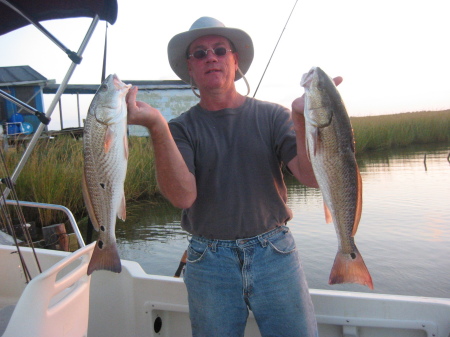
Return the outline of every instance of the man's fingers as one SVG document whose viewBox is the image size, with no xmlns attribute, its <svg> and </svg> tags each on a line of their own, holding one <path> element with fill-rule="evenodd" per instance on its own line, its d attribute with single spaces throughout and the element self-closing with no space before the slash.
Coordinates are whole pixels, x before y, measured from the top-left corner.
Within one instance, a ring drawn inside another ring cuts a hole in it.
<svg viewBox="0 0 450 337">
<path fill-rule="evenodd" d="M 302 96 L 294 100 L 292 104 L 292 108 L 293 112 L 298 113 L 303 113 L 304 107 L 304 95 L 302 95 Z"/>
<path fill-rule="evenodd" d="M 134 86 L 132 87 L 131 87 L 126 96 L 126 104 L 134 102 L 136 99 L 138 88 L 139 87 Z"/>
</svg>

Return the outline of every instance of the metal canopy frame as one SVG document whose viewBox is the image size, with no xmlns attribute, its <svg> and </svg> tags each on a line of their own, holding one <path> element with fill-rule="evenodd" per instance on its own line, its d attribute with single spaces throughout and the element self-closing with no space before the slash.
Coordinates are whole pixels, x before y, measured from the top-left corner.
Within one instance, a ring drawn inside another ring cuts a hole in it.
<svg viewBox="0 0 450 337">
<path fill-rule="evenodd" d="M 29 25 L 31 21 L 38 22 L 49 20 L 83 17 L 89 17 L 93 18 L 97 15 L 103 20 L 108 22 L 113 25 L 117 18 L 118 7 L 117 6 L 117 0 L 0 0 L 0 7 L 1 18 L 0 23 L 0 35 L 8 33 L 16 29 Z"/>
<path fill-rule="evenodd" d="M 20 15 L 31 24 L 36 27 L 36 28 L 53 42 L 68 55 L 71 60 L 76 63 L 80 64 L 82 59 L 81 56 L 74 52 L 69 49 L 54 36 L 37 21 L 32 18 L 24 9 L 20 9 L 17 5 L 7 0 L 0 0 L 1 4 L 2 3 Z"/>
<path fill-rule="evenodd" d="M 48 0 L 0 0 L 0 7 L 2 10 L 2 21 L 0 24 L 0 35 L 30 24 L 34 26 L 52 41 L 66 53 L 72 62 L 68 69 L 64 78 L 58 88 L 52 101 L 45 114 L 31 107 L 1 90 L 0 95 L 37 116 L 41 123 L 33 135 L 25 151 L 10 178 L 11 183 L 15 183 L 22 170 L 26 163 L 46 125 L 50 122 L 51 116 L 57 104 L 65 90 L 77 66 L 81 62 L 83 54 L 91 38 L 100 19 L 107 21 L 113 25 L 117 17 L 117 0 L 74 0 L 70 1 Z M 41 20 L 48 20 L 61 18 L 78 17 L 81 16 L 93 17 L 91 24 L 86 33 L 84 38 L 79 47 L 77 52 L 71 51 L 67 48 L 38 22 Z M 7 197 L 11 190 L 7 186 L 3 193 L 4 201 Z M 26 6 L 32 9 L 27 11 Z"/>
</svg>

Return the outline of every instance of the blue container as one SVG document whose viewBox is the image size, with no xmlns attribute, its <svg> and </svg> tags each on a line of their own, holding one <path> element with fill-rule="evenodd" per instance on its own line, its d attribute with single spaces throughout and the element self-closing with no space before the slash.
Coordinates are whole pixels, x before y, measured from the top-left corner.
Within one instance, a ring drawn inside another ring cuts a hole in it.
<svg viewBox="0 0 450 337">
<path fill-rule="evenodd" d="M 20 113 L 16 113 L 12 115 L 8 120 L 9 123 L 20 123 L 24 122 L 24 117 Z"/>
<path fill-rule="evenodd" d="M 12 123 L 7 125 L 7 133 L 8 135 L 12 135 L 17 134 L 21 132 L 20 123 Z"/>
<path fill-rule="evenodd" d="M 22 125 L 24 121 L 24 119 L 23 115 L 19 113 L 15 113 L 6 121 L 8 122 L 7 129 L 7 134 L 10 135 L 19 134 L 23 132 L 24 132 Z"/>
<path fill-rule="evenodd" d="M 23 123 L 22 124 L 22 130 L 23 128 L 22 132 L 25 134 L 29 134 L 33 133 L 34 129 L 32 125 L 29 123 L 25 122 Z"/>
</svg>

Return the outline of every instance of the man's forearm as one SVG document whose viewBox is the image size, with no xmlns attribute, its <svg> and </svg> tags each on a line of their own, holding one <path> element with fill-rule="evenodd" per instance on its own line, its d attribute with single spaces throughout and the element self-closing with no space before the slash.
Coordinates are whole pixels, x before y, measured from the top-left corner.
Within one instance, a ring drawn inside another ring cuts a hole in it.
<svg viewBox="0 0 450 337">
<path fill-rule="evenodd" d="M 163 120 L 156 125 L 148 126 L 150 133 L 154 150 L 157 182 L 161 193 L 176 207 L 183 208 L 189 208 L 195 200 L 197 195 L 195 177 L 189 170 L 170 132 L 167 122 Z"/>
</svg>

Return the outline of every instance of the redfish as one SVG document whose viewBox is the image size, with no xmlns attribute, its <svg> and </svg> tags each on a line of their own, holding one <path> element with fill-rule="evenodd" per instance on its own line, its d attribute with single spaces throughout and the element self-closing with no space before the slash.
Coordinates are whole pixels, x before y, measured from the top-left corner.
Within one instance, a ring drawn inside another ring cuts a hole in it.
<svg viewBox="0 0 450 337">
<path fill-rule="evenodd" d="M 358 283 L 373 289 L 372 278 L 356 245 L 354 239 L 360 221 L 362 209 L 362 181 L 360 173 L 355 157 L 355 145 L 352 127 L 343 101 L 332 79 L 321 69 L 314 66 L 307 74 L 303 75 L 301 83 L 305 90 L 305 106 L 304 113 L 305 119 L 307 148 L 312 166 L 324 200 L 326 219 L 327 223 L 334 223 L 338 239 L 338 249 L 329 279 L 329 284 L 348 283 Z"/>
<path fill-rule="evenodd" d="M 125 221 L 126 216 L 126 204 L 124 190 L 124 182 L 126 176 L 128 157 L 127 120 L 127 108 L 125 100 L 126 95 L 131 85 L 124 84 L 116 75 L 112 74 L 108 76 L 98 89 L 90 105 L 85 124 L 83 139 L 84 167 L 82 188 L 85 205 L 95 229 L 100 233 L 89 264 L 87 274 L 90 275 L 93 271 L 102 269 L 120 273 L 122 268 L 117 248 L 115 233 L 115 228 L 117 217 Z"/>
</svg>

